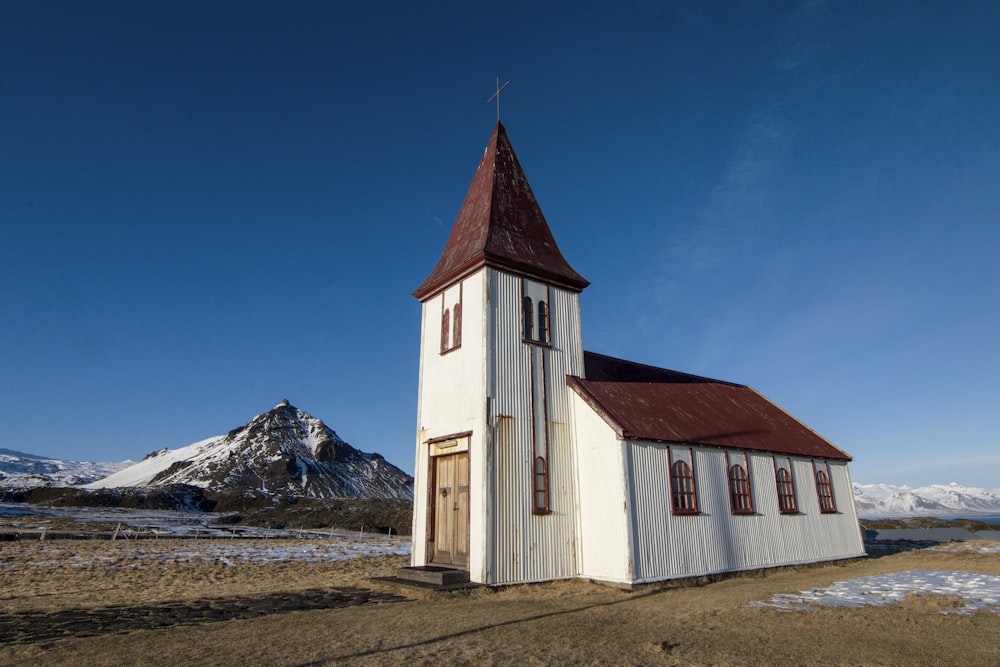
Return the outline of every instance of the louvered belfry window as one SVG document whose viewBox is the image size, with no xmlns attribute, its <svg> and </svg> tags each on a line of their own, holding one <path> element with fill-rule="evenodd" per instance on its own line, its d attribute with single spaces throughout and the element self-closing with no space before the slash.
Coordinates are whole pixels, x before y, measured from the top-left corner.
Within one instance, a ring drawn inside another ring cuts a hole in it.
<svg viewBox="0 0 1000 667">
<path fill-rule="evenodd" d="M 523 325 L 523 336 L 524 340 L 533 340 L 533 328 L 534 312 L 532 299 L 528 296 L 523 296 L 523 311 L 522 315 Z"/>
<path fill-rule="evenodd" d="M 453 310 L 453 325 L 452 348 L 460 347 L 462 342 L 462 308 L 461 303 L 456 303 Z"/>
<path fill-rule="evenodd" d="M 449 339 L 450 329 L 450 311 L 445 308 L 442 314 L 441 329 L 441 338 L 440 351 L 443 353 L 450 349 Z"/>
<path fill-rule="evenodd" d="M 547 304 L 543 301 L 538 301 L 538 336 L 537 340 L 542 343 L 549 343 L 549 314 Z"/>
</svg>

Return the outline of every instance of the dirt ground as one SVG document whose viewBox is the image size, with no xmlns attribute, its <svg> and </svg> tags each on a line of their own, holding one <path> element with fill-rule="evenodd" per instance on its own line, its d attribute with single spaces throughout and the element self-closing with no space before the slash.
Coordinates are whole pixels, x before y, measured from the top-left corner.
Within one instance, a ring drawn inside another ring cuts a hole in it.
<svg viewBox="0 0 1000 667">
<path fill-rule="evenodd" d="M 578 580 L 443 594 L 373 581 L 370 577 L 391 575 L 407 559 L 393 555 L 334 562 L 253 562 L 191 557 L 199 551 L 194 541 L 172 540 L 151 557 L 149 544 L 139 541 L 50 540 L 0 543 L 0 665 L 398 665 L 508 665 L 1000 665 L 1000 614 L 982 611 L 966 616 L 938 613 L 961 605 L 953 597 L 910 595 L 901 603 L 884 607 L 828 608 L 793 613 L 745 606 L 750 602 L 864 576 L 916 569 L 955 570 L 1000 575 L 1000 553 L 917 550 L 875 559 L 775 570 L 698 585 L 675 583 L 629 592 Z"/>
</svg>

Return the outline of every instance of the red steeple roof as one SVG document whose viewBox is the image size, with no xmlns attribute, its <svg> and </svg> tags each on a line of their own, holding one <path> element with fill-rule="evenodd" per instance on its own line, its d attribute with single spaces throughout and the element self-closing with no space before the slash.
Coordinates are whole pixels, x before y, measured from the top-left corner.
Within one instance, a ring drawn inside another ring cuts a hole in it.
<svg viewBox="0 0 1000 667">
<path fill-rule="evenodd" d="M 492 134 L 437 266 L 413 295 L 421 300 L 477 269 L 487 266 L 506 270 L 576 291 L 582 291 L 589 283 L 569 265 L 559 250 L 515 154 L 502 124 L 498 122 Z"/>
</svg>

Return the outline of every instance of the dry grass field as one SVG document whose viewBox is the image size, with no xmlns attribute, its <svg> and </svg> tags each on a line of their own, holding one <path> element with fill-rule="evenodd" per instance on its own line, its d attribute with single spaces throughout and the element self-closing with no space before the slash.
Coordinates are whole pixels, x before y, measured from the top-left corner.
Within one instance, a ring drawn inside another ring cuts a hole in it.
<svg viewBox="0 0 1000 667">
<path fill-rule="evenodd" d="M 222 544 L 247 550 L 242 542 L 181 540 L 141 541 L 48 540 L 0 543 L 0 665 L 442 665 L 480 665 L 1000 665 L 1000 613 L 941 614 L 964 604 L 952 595 L 909 595 L 900 603 L 879 607 L 830 607 L 791 612 L 748 606 L 752 602 L 866 576 L 913 570 L 944 570 L 1000 575 L 1000 553 L 983 549 L 917 550 L 874 559 L 768 571 L 704 583 L 671 584 L 629 592 L 581 581 L 440 593 L 372 581 L 372 577 L 390 575 L 407 559 L 397 555 L 340 560 L 270 559 L 226 557 Z M 270 548 L 298 549 L 303 540 L 271 541 Z"/>
</svg>

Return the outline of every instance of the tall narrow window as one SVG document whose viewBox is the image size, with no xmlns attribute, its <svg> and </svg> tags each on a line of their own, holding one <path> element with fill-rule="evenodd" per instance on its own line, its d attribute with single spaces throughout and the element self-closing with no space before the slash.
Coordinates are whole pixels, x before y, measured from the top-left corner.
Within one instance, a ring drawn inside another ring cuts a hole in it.
<svg viewBox="0 0 1000 667">
<path fill-rule="evenodd" d="M 747 472 L 742 465 L 734 464 L 729 468 L 729 485 L 731 504 L 731 509 L 733 514 L 753 514 L 753 507 L 749 480 Z"/>
<path fill-rule="evenodd" d="M 836 512 L 831 483 L 827 472 L 819 469 L 816 473 L 816 485 L 821 513 L 831 513 Z"/>
<path fill-rule="evenodd" d="M 791 474 L 787 468 L 782 467 L 776 470 L 776 481 L 779 509 L 781 513 L 797 513 L 797 507 L 793 480 Z"/>
<path fill-rule="evenodd" d="M 693 471 L 685 460 L 676 460 L 671 467 L 671 486 L 672 508 L 674 514 L 694 514 L 698 513 L 695 483 Z"/>
<path fill-rule="evenodd" d="M 547 461 L 544 457 L 539 456 L 534 459 L 534 513 L 541 514 L 549 512 L 549 485 Z"/>
<path fill-rule="evenodd" d="M 453 311 L 453 326 L 452 347 L 456 348 L 461 346 L 462 340 L 462 307 L 460 302 L 455 304 Z"/>
<path fill-rule="evenodd" d="M 526 340 L 533 340 L 533 324 L 534 314 L 532 300 L 528 295 L 523 298 L 523 338 Z"/>
<path fill-rule="evenodd" d="M 545 343 L 549 343 L 549 316 L 547 304 L 543 301 L 538 301 L 538 341 Z"/>
<path fill-rule="evenodd" d="M 443 353 L 450 349 L 449 343 L 450 323 L 450 313 L 448 309 L 445 309 L 442 314 L 441 331 L 441 340 L 440 351 Z"/>
</svg>

